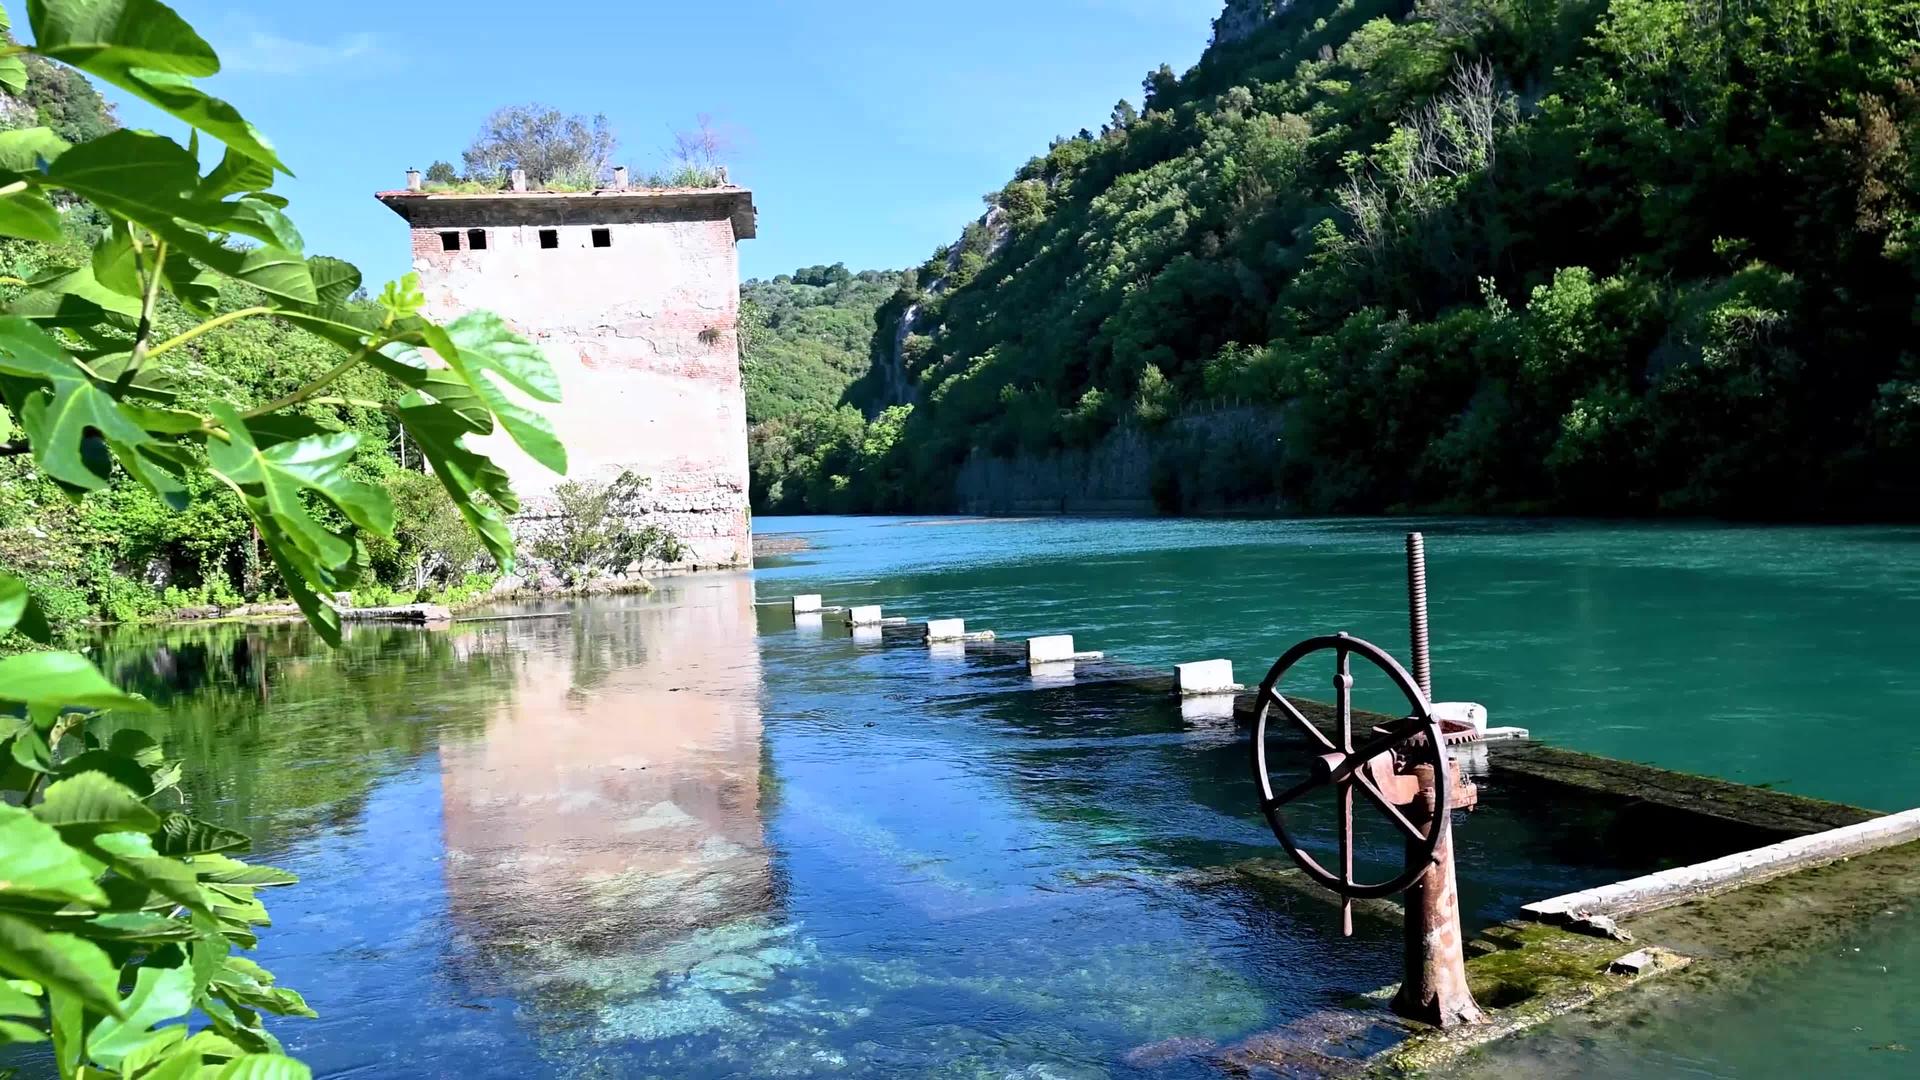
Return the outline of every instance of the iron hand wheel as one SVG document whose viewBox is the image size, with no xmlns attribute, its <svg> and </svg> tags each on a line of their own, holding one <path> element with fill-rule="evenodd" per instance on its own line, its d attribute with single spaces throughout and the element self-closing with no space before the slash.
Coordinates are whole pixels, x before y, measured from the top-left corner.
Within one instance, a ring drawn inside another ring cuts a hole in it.
<svg viewBox="0 0 1920 1080">
<path fill-rule="evenodd" d="M 1343 633 L 1307 639 L 1292 647 L 1277 661 L 1260 687 L 1252 739 L 1252 764 L 1262 811 L 1277 839 L 1309 877 L 1349 900 L 1386 897 L 1409 888 L 1430 865 L 1449 809 L 1446 752 L 1440 730 L 1427 698 L 1402 666 L 1381 648 Z M 1390 819 L 1406 839 L 1406 863 L 1399 875 L 1378 884 L 1356 881 L 1353 874 L 1353 807 L 1356 789 Z M 1339 874 L 1328 870 L 1299 844 L 1287 827 L 1281 807 L 1328 784 L 1336 788 L 1340 805 Z M 1381 669 L 1403 693 L 1410 707 L 1408 715 L 1381 728 L 1357 746 L 1354 741 L 1350 658 L 1356 655 Z M 1304 658 L 1329 650 L 1335 653 L 1334 691 L 1338 721 L 1337 743 L 1330 739 L 1278 690 L 1283 677 Z M 1408 766 L 1429 765 L 1433 768 L 1432 810 L 1424 829 L 1408 818 L 1386 795 L 1368 773 L 1368 763 L 1382 754 L 1398 754 Z M 1321 753 L 1312 758 L 1309 778 L 1275 794 L 1267 764 L 1266 737 L 1268 722 L 1275 709 L 1287 715 Z"/>
</svg>

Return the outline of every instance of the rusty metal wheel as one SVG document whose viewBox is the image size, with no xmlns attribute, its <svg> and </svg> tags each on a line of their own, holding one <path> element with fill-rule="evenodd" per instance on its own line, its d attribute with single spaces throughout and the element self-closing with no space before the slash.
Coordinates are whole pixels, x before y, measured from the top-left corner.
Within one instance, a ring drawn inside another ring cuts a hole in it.
<svg viewBox="0 0 1920 1080">
<path fill-rule="evenodd" d="M 1350 900 L 1385 897 L 1406 890 L 1431 865 L 1449 807 L 1446 754 L 1443 738 L 1427 698 L 1404 668 L 1390 655 L 1367 641 L 1343 634 L 1310 638 L 1289 649 L 1275 664 L 1260 687 L 1252 739 L 1252 766 L 1260 797 L 1259 805 L 1277 839 L 1309 877 Z M 1406 840 L 1406 862 L 1400 874 L 1376 884 L 1353 879 L 1353 807 L 1356 790 L 1384 813 Z M 1329 784 L 1338 791 L 1340 873 L 1331 872 L 1303 848 L 1287 827 L 1282 807 Z M 1405 696 L 1409 714 L 1376 730 L 1356 746 L 1353 738 L 1351 657 L 1357 656 L 1379 668 Z M 1329 651 L 1335 653 L 1334 691 L 1338 721 L 1337 742 L 1313 723 L 1278 689 L 1287 673 L 1308 656 Z M 1308 778 L 1276 794 L 1268 768 L 1266 745 L 1268 721 L 1276 709 L 1287 716 L 1318 752 L 1308 760 Z M 1414 823 L 1380 788 L 1375 770 L 1392 767 L 1397 756 L 1403 773 L 1422 765 L 1431 766 L 1433 807 L 1424 828 Z"/>
</svg>

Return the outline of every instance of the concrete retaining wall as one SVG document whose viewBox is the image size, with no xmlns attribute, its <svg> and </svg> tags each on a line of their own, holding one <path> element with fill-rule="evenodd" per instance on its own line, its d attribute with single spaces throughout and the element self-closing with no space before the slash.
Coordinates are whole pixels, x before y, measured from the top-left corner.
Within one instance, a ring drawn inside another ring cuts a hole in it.
<svg viewBox="0 0 1920 1080">
<path fill-rule="evenodd" d="M 1282 508 L 1278 478 L 1280 418 L 1273 410 L 1245 407 L 1182 416 L 1155 432 L 1132 423 L 1116 429 L 1089 448 L 1007 458 L 976 451 L 963 466 L 955 482 L 955 510 L 974 514 L 1083 513 L 1145 514 L 1187 512 L 1273 511 Z"/>
</svg>

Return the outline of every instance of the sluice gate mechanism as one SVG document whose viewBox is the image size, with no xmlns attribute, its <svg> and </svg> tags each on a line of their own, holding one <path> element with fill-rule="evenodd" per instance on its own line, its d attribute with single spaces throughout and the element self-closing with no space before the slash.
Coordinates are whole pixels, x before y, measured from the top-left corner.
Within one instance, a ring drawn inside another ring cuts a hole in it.
<svg viewBox="0 0 1920 1080">
<path fill-rule="evenodd" d="M 1413 674 L 1377 645 L 1344 633 L 1307 639 L 1290 648 L 1274 665 L 1258 690 L 1251 742 L 1252 767 L 1262 813 L 1277 839 L 1309 878 L 1340 896 L 1342 934 L 1352 936 L 1352 902 L 1405 892 L 1404 978 L 1392 1004 L 1398 1014 L 1445 1029 L 1476 1022 L 1483 1016 L 1468 987 L 1451 830 L 1451 811 L 1474 807 L 1479 793 L 1449 752 L 1449 746 L 1477 741 L 1481 731 L 1472 723 L 1439 720 L 1432 702 L 1424 542 L 1420 533 L 1407 536 L 1409 616 Z M 1404 861 L 1399 871 L 1383 881 L 1360 881 L 1354 873 L 1356 797 L 1363 799 L 1390 822 L 1404 843 Z M 1337 799 L 1338 870 L 1329 870 L 1288 826 L 1284 807 L 1329 786 Z M 1286 676 L 1308 658 L 1333 653 L 1334 732 L 1325 732 L 1281 691 Z M 1401 718 L 1355 734 L 1352 665 L 1356 657 L 1381 671 L 1408 707 Z M 1267 734 L 1277 713 L 1309 743 L 1306 778 L 1276 793 L 1268 761 Z"/>
<path fill-rule="evenodd" d="M 1452 850 L 1450 811 L 1473 807 L 1478 793 L 1448 752 L 1448 740 L 1424 693 L 1398 661 L 1373 644 L 1343 633 L 1304 640 L 1279 659 L 1260 688 L 1251 747 L 1260 808 L 1275 836 L 1305 874 L 1342 898 L 1342 933 L 1352 935 L 1352 901 L 1410 893 L 1405 908 L 1406 975 L 1393 1004 L 1399 1014 L 1444 1028 L 1477 1021 L 1482 1015 L 1467 986 L 1464 947 Z M 1388 819 L 1404 840 L 1404 862 L 1397 873 L 1383 881 L 1359 881 L 1354 871 L 1356 797 L 1362 798 Z M 1330 737 L 1279 690 L 1286 675 L 1308 657 L 1333 652 L 1336 730 Z M 1326 786 L 1335 790 L 1339 808 L 1337 869 L 1328 869 L 1288 826 L 1284 807 Z M 1402 719 L 1356 734 L 1353 726 L 1352 663 L 1355 656 L 1379 668 L 1406 698 L 1410 709 Z M 1311 745 L 1307 778 L 1276 793 L 1266 753 L 1269 723 L 1277 714 L 1286 717 Z"/>
</svg>

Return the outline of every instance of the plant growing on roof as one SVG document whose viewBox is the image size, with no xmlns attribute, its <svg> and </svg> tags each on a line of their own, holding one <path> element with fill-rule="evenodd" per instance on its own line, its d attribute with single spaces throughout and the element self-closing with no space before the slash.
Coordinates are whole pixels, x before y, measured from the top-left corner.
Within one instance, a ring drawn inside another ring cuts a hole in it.
<svg viewBox="0 0 1920 1080">
<path fill-rule="evenodd" d="M 23 456 L 77 502 L 123 472 L 179 513 L 196 490 L 226 489 L 238 496 L 292 597 L 323 640 L 337 645 L 341 626 L 332 598 L 364 573 L 368 535 L 392 537 L 395 511 L 387 492 L 346 472 L 359 438 L 294 410 L 328 397 L 347 373 L 365 367 L 398 385 L 395 401 L 349 403 L 386 412 L 421 452 L 467 525 L 504 568 L 515 556 L 505 517 L 518 508 L 504 471 L 465 442 L 501 427 L 533 458 L 563 473 L 566 454 L 549 423 L 510 395 L 555 402 L 559 385 L 541 353 L 494 316 L 475 312 L 441 326 L 420 316 L 423 299 L 412 276 L 387 285 L 372 308 L 348 305 L 361 275 L 342 260 L 309 255 L 272 184 L 285 167 L 270 144 L 230 104 L 207 95 L 193 81 L 220 69 L 214 50 L 159 0 L 27 0 L 32 43 L 0 45 L 0 87 L 23 89 L 28 55 L 69 67 L 118 87 L 187 124 L 186 141 L 118 129 L 71 145 L 46 127 L 0 132 L 0 235 L 52 242 L 61 238 L 58 204 L 84 200 L 110 222 L 89 261 L 39 274 L 0 317 L 0 457 Z M 61 1077 L 305 1077 L 264 1027 L 261 1014 L 312 1015 L 302 998 L 245 956 L 267 915 L 254 890 L 293 882 L 292 875 L 235 859 L 246 837 L 194 818 L 178 792 L 179 771 L 150 739 L 124 730 L 103 741 L 88 726 L 101 709 L 147 710 L 76 653 L 46 650 L 0 658 L 0 1044 L 48 1042 Z M 312 331 L 338 349 L 338 363 L 282 397 L 249 410 L 218 402 L 190 410 L 168 378 L 179 348 L 212 329 L 242 319 L 274 319 Z M 40 603 L 20 581 L 0 575 L 0 630 L 45 643 L 50 635 Z M 164 292 L 203 320 L 163 341 L 154 332 L 155 303 Z M 264 297 L 254 306 L 212 314 L 218 278 L 251 284 Z M 202 136 L 224 144 L 219 164 L 202 176 L 197 153 Z"/>
</svg>

